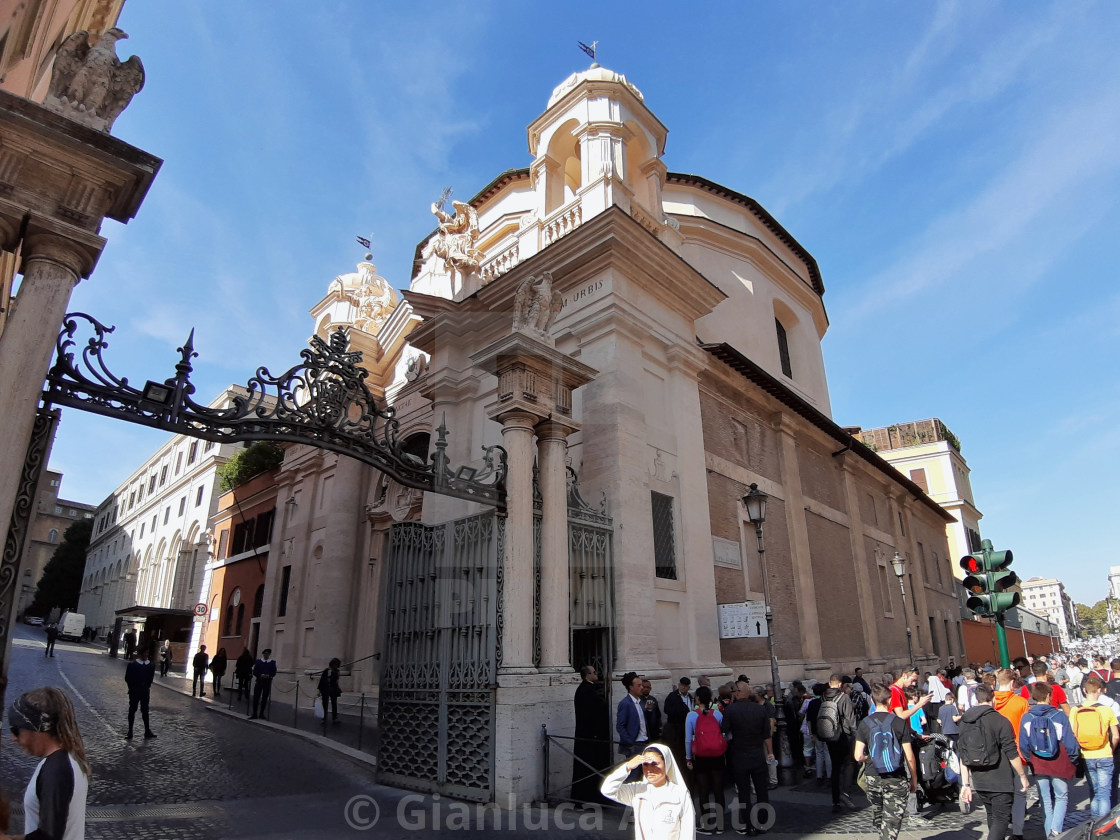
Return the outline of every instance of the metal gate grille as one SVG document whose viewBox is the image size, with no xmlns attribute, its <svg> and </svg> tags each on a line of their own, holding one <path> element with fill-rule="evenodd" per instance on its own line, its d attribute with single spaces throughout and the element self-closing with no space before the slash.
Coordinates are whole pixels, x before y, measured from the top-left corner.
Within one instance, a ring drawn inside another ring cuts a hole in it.
<svg viewBox="0 0 1120 840">
<path fill-rule="evenodd" d="M 379 714 L 381 736 L 377 774 L 380 782 L 474 800 L 490 801 L 493 782 L 494 687 L 496 682 L 498 620 L 498 567 L 504 519 L 491 512 L 434 526 L 402 522 L 391 527 L 387 563 L 386 618 Z"/>
</svg>

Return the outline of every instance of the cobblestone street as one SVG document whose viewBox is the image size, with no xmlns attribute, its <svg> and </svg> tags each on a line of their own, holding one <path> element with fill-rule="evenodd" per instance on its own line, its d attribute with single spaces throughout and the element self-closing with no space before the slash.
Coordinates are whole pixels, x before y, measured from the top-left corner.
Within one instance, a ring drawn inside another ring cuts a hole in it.
<svg viewBox="0 0 1120 840">
<path fill-rule="evenodd" d="M 507 813 L 375 785 L 370 757 L 352 759 L 341 745 L 310 732 L 292 733 L 285 715 L 273 714 L 273 723 L 248 722 L 241 713 L 191 697 L 186 680 L 158 677 L 152 691 L 151 718 L 159 738 L 126 740 L 126 697 L 123 680 L 124 662 L 106 656 L 98 646 L 58 642 L 55 658 L 46 658 L 40 629 L 16 626 L 8 698 L 43 684 L 64 687 L 73 699 L 93 769 L 88 798 L 87 837 L 94 840 L 115 838 L 183 840 L 226 837 L 297 840 L 359 836 L 383 838 L 410 837 L 436 829 L 471 837 L 502 835 L 512 837 L 630 838 L 629 811 L 526 807 Z M 771 793 L 775 819 L 770 837 L 874 837 L 867 807 L 833 815 L 827 790 L 810 781 Z M 930 810 L 906 820 L 902 837 L 977 840 L 984 836 L 982 810 L 964 816 L 952 805 L 938 812 Z M 12 801 L 15 833 L 22 825 L 21 795 L 36 763 L 7 739 L 0 754 L 0 782 Z M 1085 785 L 1073 787 L 1067 827 L 1087 817 Z M 1028 813 L 1026 838 L 1042 838 L 1041 809 L 1034 803 Z"/>
</svg>

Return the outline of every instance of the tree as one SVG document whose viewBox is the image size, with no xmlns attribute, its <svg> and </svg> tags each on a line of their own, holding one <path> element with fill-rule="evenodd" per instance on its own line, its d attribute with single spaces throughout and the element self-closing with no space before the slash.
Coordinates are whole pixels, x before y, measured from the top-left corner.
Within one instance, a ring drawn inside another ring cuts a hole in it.
<svg viewBox="0 0 1120 840">
<path fill-rule="evenodd" d="M 218 470 L 221 490 L 226 491 L 236 488 L 262 473 L 277 468 L 283 463 L 284 449 L 275 443 L 268 441 L 259 441 L 246 448 L 239 450 L 223 465 Z"/>
<path fill-rule="evenodd" d="M 29 611 L 35 614 L 46 614 L 51 608 L 72 609 L 77 608 L 85 566 L 86 552 L 91 538 L 93 519 L 84 519 L 75 522 L 66 529 L 61 542 L 46 565 L 38 584 L 36 594 Z"/>
<path fill-rule="evenodd" d="M 1109 632 L 1106 600 L 1101 600 L 1091 607 L 1081 604 L 1074 604 L 1079 624 L 1082 628 L 1084 636 L 1089 637 L 1103 635 Z"/>
</svg>

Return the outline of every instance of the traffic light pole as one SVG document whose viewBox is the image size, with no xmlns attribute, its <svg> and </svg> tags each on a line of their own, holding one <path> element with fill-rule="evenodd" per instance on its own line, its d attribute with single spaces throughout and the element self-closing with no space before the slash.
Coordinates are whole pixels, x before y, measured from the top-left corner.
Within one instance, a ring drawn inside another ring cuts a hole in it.
<svg viewBox="0 0 1120 840">
<path fill-rule="evenodd" d="M 1007 643 L 1005 626 L 1004 621 L 1004 613 L 1000 612 L 995 616 L 997 642 L 1001 668 L 1010 668 L 1010 663 L 1009 652 Z"/>
</svg>

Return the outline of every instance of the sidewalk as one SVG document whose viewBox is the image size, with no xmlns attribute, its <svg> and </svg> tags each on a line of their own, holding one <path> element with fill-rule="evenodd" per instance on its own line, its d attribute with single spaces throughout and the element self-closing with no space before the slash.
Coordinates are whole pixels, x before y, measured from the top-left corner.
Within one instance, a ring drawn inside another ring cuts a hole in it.
<svg viewBox="0 0 1120 840">
<path fill-rule="evenodd" d="M 196 702 L 208 704 L 210 710 L 302 736 L 311 741 L 325 741 L 324 746 L 336 746 L 339 751 L 371 766 L 375 764 L 379 741 L 376 716 L 371 703 L 361 696 L 343 695 L 339 700 L 339 723 L 316 719 L 314 712 L 314 702 L 317 696 L 315 677 L 300 676 L 298 682 L 295 674 L 281 673 L 275 678 L 267 714 L 254 721 L 247 720 L 251 714 L 251 694 L 240 701 L 236 699 L 236 689 L 223 684 L 221 697 L 215 697 L 208 679 L 206 697 L 195 697 Z M 157 672 L 154 684 L 187 696 L 191 695 L 192 678 L 187 674 L 173 671 L 163 678 Z"/>
</svg>

